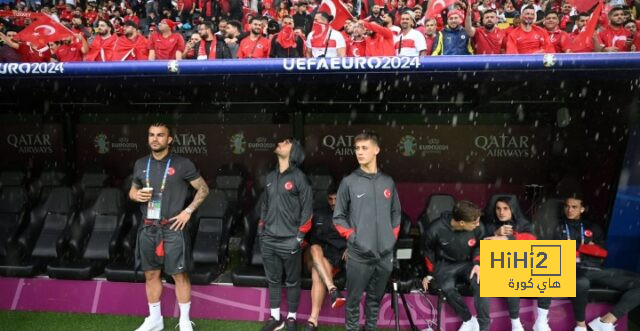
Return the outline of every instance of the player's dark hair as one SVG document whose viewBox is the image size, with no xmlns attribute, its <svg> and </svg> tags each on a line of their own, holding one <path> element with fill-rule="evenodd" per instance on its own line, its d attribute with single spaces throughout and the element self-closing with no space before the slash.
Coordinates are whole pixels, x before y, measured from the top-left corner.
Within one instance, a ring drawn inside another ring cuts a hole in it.
<svg viewBox="0 0 640 331">
<path fill-rule="evenodd" d="M 172 130 L 170 126 L 163 122 L 155 122 L 150 125 L 149 128 L 154 127 L 164 127 L 167 129 L 169 138 L 170 137 L 173 137 Z"/>
<path fill-rule="evenodd" d="M 452 212 L 452 216 L 455 221 L 474 222 L 481 216 L 481 212 L 480 208 L 473 203 L 472 202 L 463 200 L 456 203 L 454 207 Z"/>
</svg>

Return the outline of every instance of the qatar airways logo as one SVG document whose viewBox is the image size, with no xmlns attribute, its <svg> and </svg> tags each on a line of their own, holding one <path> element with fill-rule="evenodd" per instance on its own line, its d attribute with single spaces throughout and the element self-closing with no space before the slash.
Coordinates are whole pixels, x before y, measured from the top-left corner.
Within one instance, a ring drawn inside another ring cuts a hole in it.
<svg viewBox="0 0 640 331">
<path fill-rule="evenodd" d="M 478 148 L 486 152 L 486 157 L 507 158 L 528 158 L 533 156 L 534 148 L 530 144 L 530 137 L 522 135 L 518 136 L 501 134 L 503 135 L 488 135 L 476 136 L 474 140 L 474 145 Z"/>
<path fill-rule="evenodd" d="M 208 149 L 206 139 L 206 134 L 202 133 L 178 133 L 173 136 L 173 142 L 172 151 L 180 154 L 203 155 L 208 155 Z"/>
<path fill-rule="evenodd" d="M 350 156 L 354 155 L 354 150 L 353 146 L 355 135 L 336 135 L 338 136 L 330 135 L 325 135 L 322 140 L 322 145 L 327 148 L 331 149 L 334 153 L 335 156 Z"/>
<path fill-rule="evenodd" d="M 7 144 L 15 148 L 19 154 L 53 154 L 53 149 L 51 141 L 51 136 L 48 134 L 8 134 L 6 137 Z"/>
</svg>

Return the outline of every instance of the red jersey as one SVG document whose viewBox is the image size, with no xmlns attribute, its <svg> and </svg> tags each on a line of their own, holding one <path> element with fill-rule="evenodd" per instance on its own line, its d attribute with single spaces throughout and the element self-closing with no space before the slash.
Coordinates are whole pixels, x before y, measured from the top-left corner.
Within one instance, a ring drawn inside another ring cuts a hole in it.
<svg viewBox="0 0 640 331">
<path fill-rule="evenodd" d="M 630 45 L 626 43 L 628 37 L 631 37 L 632 33 L 623 27 L 617 28 L 613 28 L 612 26 L 608 26 L 601 31 L 598 35 L 601 43 L 604 44 L 604 47 L 616 47 L 619 51 L 623 51 L 625 52 L 630 51 Z"/>
<path fill-rule="evenodd" d="M 433 51 L 433 47 L 436 35 L 435 33 L 434 35 L 430 36 L 425 35 L 426 45 L 427 45 L 426 54 L 427 56 L 431 56 Z"/>
<path fill-rule="evenodd" d="M 135 39 L 131 40 L 125 36 L 118 37 L 118 39 L 115 43 L 111 60 L 114 61 L 124 61 L 143 60 L 147 60 L 149 51 L 148 41 L 145 37 L 141 35 L 137 35 Z"/>
<path fill-rule="evenodd" d="M 389 29 L 381 26 L 377 24 L 365 21 L 364 24 L 365 28 L 374 32 L 374 34 L 370 36 L 365 37 L 366 46 L 365 51 L 366 51 L 365 56 L 395 56 L 396 52 L 394 46 L 394 36 L 393 32 Z"/>
<path fill-rule="evenodd" d="M 517 27 L 510 31 L 507 37 L 506 48 L 506 54 L 521 54 L 544 53 L 555 53 L 555 49 L 550 40 L 546 30 L 533 24 L 529 32 L 524 31 L 521 26 Z"/>
<path fill-rule="evenodd" d="M 251 40 L 251 36 L 247 36 L 240 42 L 237 55 L 237 58 L 243 59 L 244 58 L 268 58 L 271 44 L 269 39 L 261 36 L 256 40 Z"/>
<path fill-rule="evenodd" d="M 98 13 L 95 11 L 88 11 L 86 12 L 85 12 L 84 16 L 86 20 L 88 25 L 93 25 L 93 24 L 96 20 L 98 17 Z"/>
<path fill-rule="evenodd" d="M 106 38 L 104 38 L 98 35 L 94 39 L 91 44 L 88 52 L 85 57 L 85 61 L 94 61 L 103 62 L 110 61 L 112 55 L 113 47 L 118 37 L 115 35 L 111 35 Z"/>
<path fill-rule="evenodd" d="M 571 35 L 570 33 L 571 41 L 571 52 L 578 53 L 580 53 L 593 52 L 594 50 L 593 38 L 586 38 L 586 41 L 584 45 L 577 45 L 575 44 L 575 40 L 581 32 L 582 31 L 575 30 Z"/>
<path fill-rule="evenodd" d="M 149 39 L 149 50 L 155 50 L 155 60 L 175 60 L 178 51 L 182 52 L 185 47 L 185 43 L 183 37 L 179 34 L 173 33 L 166 38 L 160 33 L 153 33 Z"/>
<path fill-rule="evenodd" d="M 20 56 L 20 62 L 50 62 L 51 54 L 48 48 L 44 50 L 36 50 L 24 42 L 20 42 L 17 52 Z"/>
<path fill-rule="evenodd" d="M 567 32 L 563 31 L 558 28 L 554 31 L 548 31 L 549 37 L 551 42 L 555 49 L 555 53 L 563 53 L 571 47 L 571 40 L 570 36 Z"/>
<path fill-rule="evenodd" d="M 495 27 L 490 31 L 486 30 L 483 26 L 475 29 L 475 34 L 473 38 L 475 51 L 476 54 L 501 54 L 505 43 L 507 34 L 505 30 Z"/>
<path fill-rule="evenodd" d="M 63 44 L 58 47 L 53 53 L 60 62 L 82 62 L 83 60 L 82 46 L 82 42 L 76 41 L 69 44 Z"/>
<path fill-rule="evenodd" d="M 362 39 L 364 40 L 358 41 L 350 40 L 347 44 L 346 56 L 349 57 L 361 57 L 366 55 L 366 40 Z"/>
</svg>

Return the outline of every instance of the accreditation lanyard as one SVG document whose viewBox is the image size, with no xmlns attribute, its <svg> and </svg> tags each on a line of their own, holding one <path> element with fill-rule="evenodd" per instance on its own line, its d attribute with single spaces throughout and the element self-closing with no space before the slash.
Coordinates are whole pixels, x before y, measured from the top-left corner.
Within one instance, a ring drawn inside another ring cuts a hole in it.
<svg viewBox="0 0 640 331">
<path fill-rule="evenodd" d="M 164 191 L 166 186 L 166 182 L 171 162 L 171 158 L 169 158 L 167 162 L 162 181 L 161 183 L 160 192 L 159 194 L 162 195 L 163 191 Z M 150 182 L 150 172 L 151 156 L 150 156 L 147 163 L 146 174 L 146 179 L 145 177 L 146 183 L 146 187 L 151 187 Z"/>
<path fill-rule="evenodd" d="M 581 243 L 582 244 L 584 244 L 584 226 L 582 222 L 580 224 Z M 565 223 L 565 227 L 567 235 L 567 240 L 571 240 L 570 233 L 570 229 L 567 223 Z"/>
</svg>

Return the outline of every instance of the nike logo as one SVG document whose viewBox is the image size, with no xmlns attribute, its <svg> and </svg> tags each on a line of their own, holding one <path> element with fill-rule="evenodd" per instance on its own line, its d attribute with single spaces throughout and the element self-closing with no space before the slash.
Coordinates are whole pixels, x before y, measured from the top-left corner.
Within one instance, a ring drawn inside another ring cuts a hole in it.
<svg viewBox="0 0 640 331">
<path fill-rule="evenodd" d="M 367 193 L 362 193 L 364 194 L 358 194 L 357 197 L 358 199 L 365 195 Z"/>
</svg>

